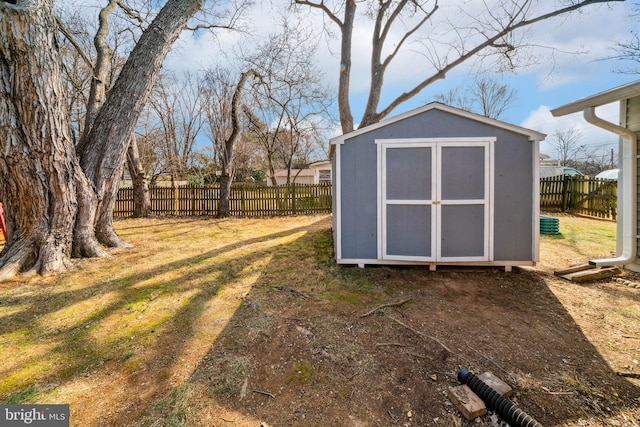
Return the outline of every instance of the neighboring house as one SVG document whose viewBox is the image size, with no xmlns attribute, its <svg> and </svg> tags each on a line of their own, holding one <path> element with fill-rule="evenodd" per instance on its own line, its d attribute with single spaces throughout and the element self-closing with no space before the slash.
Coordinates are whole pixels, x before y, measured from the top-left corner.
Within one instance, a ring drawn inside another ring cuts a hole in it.
<svg viewBox="0 0 640 427">
<path fill-rule="evenodd" d="M 290 173 L 291 182 L 297 184 L 331 184 L 331 162 L 327 160 L 313 163 L 306 169 L 292 169 Z M 275 170 L 276 185 L 283 185 L 287 183 L 287 169 Z M 272 185 L 270 177 L 268 175 L 267 180 L 268 187 Z"/>
<path fill-rule="evenodd" d="M 433 270 L 438 265 L 497 265 L 509 270 L 515 265 L 534 265 L 539 255 L 539 142 L 545 138 L 544 134 L 438 103 L 431 103 L 422 107 L 332 139 L 330 149 L 333 166 L 333 224 L 336 261 L 341 264 L 426 264 Z"/>
<path fill-rule="evenodd" d="M 308 167 L 314 170 L 314 184 L 331 184 L 332 180 L 332 164 L 330 160 L 326 160 L 313 163 Z"/>
<path fill-rule="evenodd" d="M 584 176 L 584 174 L 576 169 L 571 167 L 561 166 L 548 166 L 540 165 L 540 178 L 554 177 L 567 175 L 572 176 Z"/>
<path fill-rule="evenodd" d="M 619 136 L 619 146 L 620 170 L 618 184 L 617 244 L 616 257 L 592 260 L 591 263 L 597 266 L 621 265 L 633 271 L 640 271 L 640 260 L 638 256 L 638 236 L 640 229 L 637 222 L 638 216 L 638 165 L 637 158 L 639 154 L 637 141 L 640 130 L 640 80 L 593 95 L 551 110 L 552 115 L 557 117 L 578 112 L 582 112 L 586 121 L 596 126 L 609 131 Z M 595 108 L 618 101 L 620 105 L 620 123 L 613 123 L 598 117 Z"/>
</svg>

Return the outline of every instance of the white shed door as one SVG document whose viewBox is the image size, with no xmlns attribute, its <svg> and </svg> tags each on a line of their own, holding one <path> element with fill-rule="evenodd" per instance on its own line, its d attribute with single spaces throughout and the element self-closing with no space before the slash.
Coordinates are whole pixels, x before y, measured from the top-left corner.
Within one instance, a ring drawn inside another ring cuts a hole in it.
<svg viewBox="0 0 640 427">
<path fill-rule="evenodd" d="M 383 259 L 417 261 L 487 261 L 491 259 L 491 220 L 491 143 L 486 139 L 461 140 L 389 140 L 377 141 L 380 145 L 380 214 L 379 247 Z"/>
</svg>

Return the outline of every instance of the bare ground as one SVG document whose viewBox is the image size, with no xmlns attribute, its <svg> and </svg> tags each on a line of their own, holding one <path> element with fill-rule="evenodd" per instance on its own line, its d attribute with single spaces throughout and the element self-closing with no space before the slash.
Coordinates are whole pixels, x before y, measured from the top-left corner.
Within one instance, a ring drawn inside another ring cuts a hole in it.
<svg viewBox="0 0 640 427">
<path fill-rule="evenodd" d="M 463 366 L 477 373 L 490 371 L 514 387 L 514 402 L 545 426 L 640 426 L 640 284 L 639 276 L 627 272 L 620 278 L 577 285 L 552 276 L 553 269 L 609 253 L 608 243 L 598 243 L 596 237 L 581 242 L 572 240 L 579 234 L 566 227 L 561 237 L 543 237 L 541 247 L 542 260 L 536 268 L 511 272 L 489 269 L 440 268 L 435 273 L 421 267 L 375 267 L 363 269 L 335 265 L 332 257 L 329 216 L 281 219 L 210 221 L 173 221 L 168 229 L 153 220 L 130 220 L 119 222 L 120 233 L 138 247 L 109 261 L 87 261 L 66 277 L 0 284 L 0 325 L 5 344 L 26 327 L 42 344 L 22 364 L 7 364 L 0 372 L 14 383 L 0 382 L 0 398 L 5 402 L 70 403 L 72 425 L 217 426 L 485 426 L 502 425 L 493 413 L 472 422 L 464 420 L 447 397 L 448 388 L 457 385 L 456 371 Z M 37 302 L 43 293 L 64 294 L 53 307 L 19 317 L 10 309 Z M 581 226 L 610 233 L 612 224 L 563 216 L 561 226 Z M 38 379 L 19 382 L 28 374 L 24 364 L 38 364 L 42 359 L 51 366 Z M 84 318 L 57 324 L 71 306 L 86 312 Z M 167 243 L 152 253 L 142 249 L 154 241 Z M 187 249 L 180 243 L 195 245 L 200 238 L 210 246 Z M 121 267 L 108 271 L 109 263 L 125 261 Z M 85 279 L 79 282 L 70 280 L 75 274 Z"/>
</svg>

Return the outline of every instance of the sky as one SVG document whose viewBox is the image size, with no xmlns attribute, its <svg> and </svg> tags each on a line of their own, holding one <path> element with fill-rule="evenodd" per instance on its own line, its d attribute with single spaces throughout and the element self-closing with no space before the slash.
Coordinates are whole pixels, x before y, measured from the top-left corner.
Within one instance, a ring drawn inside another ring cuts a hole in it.
<svg viewBox="0 0 640 427">
<path fill-rule="evenodd" d="M 640 2 L 627 0 L 604 5 L 588 6 L 566 17 L 543 21 L 515 35 L 516 41 L 522 41 L 530 46 L 517 63 L 530 62 L 514 72 L 496 73 L 475 63 L 458 68 L 394 111 L 391 116 L 416 108 L 432 100 L 434 96 L 457 86 L 469 84 L 479 71 L 516 90 L 516 100 L 499 119 L 547 134 L 552 140 L 554 132 L 575 128 L 582 132 L 581 144 L 597 150 L 617 149 L 617 137 L 586 123 L 579 113 L 559 118 L 552 117 L 550 110 L 573 101 L 640 79 L 640 75 L 624 74 L 617 71 L 627 68 L 630 64 L 612 58 L 616 43 L 628 40 L 638 26 L 632 10 L 634 5 L 640 10 Z M 189 70 L 201 70 L 224 61 L 241 39 L 249 40 L 249 44 L 258 43 L 276 30 L 288 0 L 278 6 L 277 0 L 258 2 L 245 13 L 243 22 L 250 33 L 222 31 L 213 36 L 207 33 L 184 32 L 165 61 L 164 68 L 178 72 Z M 424 56 L 418 52 L 425 49 L 414 43 L 398 56 L 386 74 L 381 106 L 401 93 L 411 88 L 412 84 L 432 72 Z M 354 32 L 352 87 L 351 94 L 353 112 L 356 123 L 362 113 L 369 85 L 369 54 L 371 47 L 371 26 L 362 19 Z M 310 56 L 324 72 L 327 83 L 336 88 L 339 73 L 338 40 L 323 38 L 314 57 Z M 457 23 L 467 16 L 481 16 L 480 6 L 500 0 L 439 0 L 439 15 Z M 302 19 L 321 33 L 323 17 L 309 9 Z M 598 108 L 598 114 L 614 122 L 618 120 L 618 104 Z M 450 33 L 434 24 L 429 30 L 436 40 L 446 40 Z M 548 142 L 542 142 L 540 152 L 553 155 L 553 150 Z M 567 0 L 541 0 L 543 4 L 558 3 L 567 4 Z M 432 51 L 446 49 L 446 44 L 430 45 Z M 492 9 L 492 13 L 499 14 L 499 9 Z M 401 35 L 391 33 L 391 39 Z M 334 136 L 340 135 L 337 127 Z"/>
</svg>

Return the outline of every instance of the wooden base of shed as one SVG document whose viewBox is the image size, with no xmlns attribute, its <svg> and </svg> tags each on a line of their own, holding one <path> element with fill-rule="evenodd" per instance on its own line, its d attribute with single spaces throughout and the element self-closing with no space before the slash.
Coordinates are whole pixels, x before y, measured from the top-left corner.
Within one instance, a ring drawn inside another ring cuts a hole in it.
<svg viewBox="0 0 640 427">
<path fill-rule="evenodd" d="M 428 266 L 430 271 L 435 271 L 440 267 L 485 267 L 502 268 L 507 272 L 511 272 L 514 267 L 531 267 L 536 265 L 536 262 L 530 261 L 489 261 L 473 262 L 453 263 L 449 262 L 445 263 L 437 262 L 424 262 L 408 261 L 386 260 L 356 260 L 349 259 L 345 260 L 337 260 L 337 264 L 348 265 L 356 265 L 360 268 L 365 268 L 366 266 L 383 265 L 403 265 L 424 266 Z"/>
</svg>

